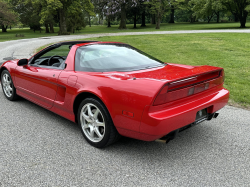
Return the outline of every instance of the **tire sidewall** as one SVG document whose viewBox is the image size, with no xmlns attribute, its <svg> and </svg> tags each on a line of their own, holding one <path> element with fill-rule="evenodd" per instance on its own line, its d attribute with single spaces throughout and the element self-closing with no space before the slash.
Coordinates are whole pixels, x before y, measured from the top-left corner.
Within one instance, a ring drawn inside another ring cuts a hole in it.
<svg viewBox="0 0 250 187">
<path fill-rule="evenodd" d="M 97 100 L 93 98 L 85 98 L 81 103 L 79 107 L 77 117 L 79 126 L 84 137 L 89 144 L 93 146 L 98 148 L 102 148 L 106 146 L 108 143 L 111 131 L 111 125 L 113 125 L 112 119 L 111 118 L 106 108 L 102 103 Z M 80 116 L 81 118 L 81 111 L 84 105 L 88 103 L 90 103 L 96 105 L 101 112 L 105 121 L 105 131 L 104 136 L 102 140 L 98 142 L 94 142 L 88 139 L 88 138 L 85 134 L 82 128 L 81 123 Z"/>
</svg>

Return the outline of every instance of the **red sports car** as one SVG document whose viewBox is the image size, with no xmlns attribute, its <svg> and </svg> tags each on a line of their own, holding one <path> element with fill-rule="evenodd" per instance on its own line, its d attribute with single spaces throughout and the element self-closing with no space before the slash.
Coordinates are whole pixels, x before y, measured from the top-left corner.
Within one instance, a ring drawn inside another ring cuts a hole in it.
<svg viewBox="0 0 250 187">
<path fill-rule="evenodd" d="M 85 138 L 91 145 L 100 148 L 104 147 L 118 140 L 121 135 L 146 141 L 160 140 L 167 142 L 175 137 L 179 132 L 203 121 L 212 119 L 218 115 L 217 111 L 227 104 L 229 97 L 229 91 L 223 88 L 224 76 L 223 68 L 208 66 L 192 66 L 176 64 L 164 63 L 137 49 L 126 44 L 113 42 L 79 41 L 73 41 L 54 44 L 40 51 L 29 59 L 13 60 L 7 61 L 0 66 L 1 83 L 4 95 L 9 100 L 13 101 L 20 96 L 33 102 L 74 122 L 78 123 Z"/>
</svg>

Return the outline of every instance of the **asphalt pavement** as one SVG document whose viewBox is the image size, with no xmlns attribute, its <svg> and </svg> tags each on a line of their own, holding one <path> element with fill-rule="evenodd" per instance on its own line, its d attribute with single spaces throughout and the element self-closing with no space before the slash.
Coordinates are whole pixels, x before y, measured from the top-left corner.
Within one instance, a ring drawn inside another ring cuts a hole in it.
<svg viewBox="0 0 250 187">
<path fill-rule="evenodd" d="M 123 138 L 118 142 L 104 149 L 98 149 L 90 146 L 84 139 L 77 125 L 55 114 L 24 99 L 13 102 L 7 101 L 0 88 L 0 187 L 22 186 L 20 187 L 52 186 L 176 186 L 250 186 L 250 111 L 228 106 L 219 111 L 220 115 L 214 120 L 204 122 L 179 134 L 177 138 L 167 144 L 152 142 L 146 142 L 127 138 Z M 27 39 L 0 43 L 0 59 L 7 57 L 17 57 L 24 58 L 33 53 L 34 49 L 42 45 L 67 39 L 74 39 L 85 38 L 82 36 L 58 37 L 48 39 Z"/>
</svg>

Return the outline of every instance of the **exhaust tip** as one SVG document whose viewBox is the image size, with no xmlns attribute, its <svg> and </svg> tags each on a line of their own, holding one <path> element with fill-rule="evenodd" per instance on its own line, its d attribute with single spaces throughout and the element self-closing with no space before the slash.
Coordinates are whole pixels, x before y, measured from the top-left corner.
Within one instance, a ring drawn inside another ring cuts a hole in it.
<svg viewBox="0 0 250 187">
<path fill-rule="evenodd" d="M 213 118 L 217 118 L 219 114 L 220 113 L 214 113 Z"/>
<path fill-rule="evenodd" d="M 165 139 L 156 139 L 155 142 L 164 143 L 164 144 L 168 141 Z"/>
<path fill-rule="evenodd" d="M 172 140 L 176 137 L 179 132 L 179 129 L 176 130 L 171 132 L 167 135 L 159 139 L 155 140 L 157 142 L 163 143 L 167 144 L 170 140 Z"/>
<path fill-rule="evenodd" d="M 211 120 L 213 118 L 217 118 L 219 114 L 220 113 L 213 113 L 209 115 L 207 119 L 207 120 Z"/>
</svg>

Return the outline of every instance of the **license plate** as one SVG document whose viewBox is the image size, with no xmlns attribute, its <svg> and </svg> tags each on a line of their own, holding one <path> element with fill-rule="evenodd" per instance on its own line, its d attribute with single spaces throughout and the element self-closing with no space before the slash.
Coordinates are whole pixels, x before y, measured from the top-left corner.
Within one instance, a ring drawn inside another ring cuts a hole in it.
<svg viewBox="0 0 250 187">
<path fill-rule="evenodd" d="M 207 119 L 208 118 L 207 109 L 203 109 L 199 111 L 198 111 L 196 115 L 196 118 L 195 123 L 197 124 Z"/>
</svg>

